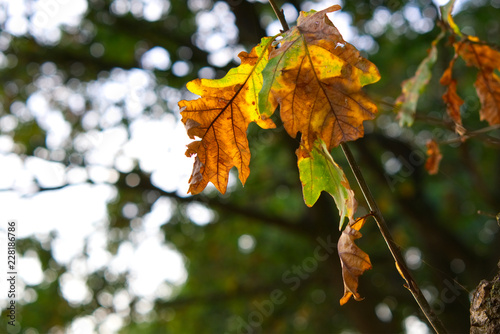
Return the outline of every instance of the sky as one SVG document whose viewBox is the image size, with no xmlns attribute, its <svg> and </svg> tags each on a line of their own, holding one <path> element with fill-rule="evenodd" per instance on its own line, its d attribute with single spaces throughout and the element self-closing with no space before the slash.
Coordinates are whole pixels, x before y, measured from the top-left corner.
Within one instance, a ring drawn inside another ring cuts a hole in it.
<svg viewBox="0 0 500 334">
<path fill-rule="evenodd" d="M 175 286 L 183 285 L 187 277 L 183 256 L 166 240 L 159 228 L 170 219 L 174 204 L 167 198 L 161 197 L 153 204 L 151 212 L 139 218 L 136 204 L 128 203 L 123 208 L 123 215 L 131 220 L 132 231 L 127 241 L 122 242 L 115 256 L 106 249 L 106 243 L 120 237 L 119 233 L 106 233 L 109 223 L 106 205 L 116 198 L 116 191 L 112 186 L 117 180 L 119 172 L 130 173 L 137 164 L 143 171 L 151 173 L 153 185 L 186 197 L 193 160 L 184 155 L 185 147 L 190 141 L 179 118 L 177 104 L 178 100 L 195 98 L 193 94 L 168 87 L 157 88 L 152 70 L 169 71 L 181 78 L 190 72 L 189 61 L 171 62 L 169 51 L 156 45 L 141 56 L 141 68 L 126 70 L 115 68 L 108 75 L 89 82 L 75 82 L 72 86 L 64 85 L 56 63 L 45 63 L 40 67 L 42 74 L 35 82 L 35 89 L 26 103 L 16 102 L 11 109 L 12 115 L 0 117 L 0 232 L 0 247 L 6 247 L 7 221 L 16 221 L 18 239 L 34 237 L 50 250 L 58 264 L 69 268 L 60 281 L 62 295 L 73 305 L 89 303 L 91 296 L 85 277 L 105 267 L 108 281 L 128 272 L 128 285 L 114 295 L 97 296 L 102 305 L 113 305 L 117 313 L 105 314 L 97 310 L 90 316 L 76 319 L 67 332 L 114 333 L 123 326 L 123 314 L 129 309 L 131 300 L 136 296 L 140 299 L 138 312 L 144 314 L 151 310 L 155 298 L 169 299 Z M 88 6 L 87 0 L 42 0 L 35 2 L 24 0 L 0 0 L 0 20 L 5 26 L 5 32 L 0 32 L 0 67 L 10 66 L 15 59 L 7 59 L 3 53 L 12 36 L 32 35 L 40 44 L 53 45 L 59 41 L 62 29 L 77 29 Z M 206 1 L 192 0 L 187 5 L 198 12 L 196 19 L 199 26 L 195 39 L 197 46 L 209 53 L 209 65 L 198 73 L 200 77 L 214 78 L 215 69 L 237 59 L 236 55 L 243 49 L 238 43 L 234 17 L 225 3 L 217 2 L 212 9 L 206 7 Z M 19 275 L 18 288 L 21 303 L 37 302 L 33 286 L 54 280 L 54 267 L 42 271 L 37 253 L 30 251 L 19 259 Z M 35 119 L 47 133 L 47 148 L 40 148 L 33 157 L 22 158 L 16 153 L 16 145 L 10 136 L 2 134 L 15 128 L 20 120 Z M 159 20 L 170 8 L 170 1 L 152 0 L 115 0 L 111 8 L 117 16 L 129 12 L 150 21 Z M 76 137 L 73 143 L 88 167 L 68 167 L 59 162 L 64 159 L 64 144 L 70 136 L 70 126 L 63 116 L 63 107 L 78 115 L 85 113 L 82 124 L 86 132 Z M 340 11 L 329 15 L 347 41 L 368 52 L 376 52 L 377 46 L 371 36 L 361 34 L 350 26 L 351 15 Z M 409 3 L 401 13 L 417 32 L 426 32 L 432 29 L 432 21 Z M 187 206 L 187 214 L 195 224 L 204 225 L 213 221 L 215 216 L 209 208 L 195 203 Z M 381 9 L 369 23 L 371 34 L 382 34 L 391 17 L 390 11 Z M 415 317 L 409 317 L 406 324 L 409 333 L 428 333 L 428 328 Z M 321 9 L 342 2 L 336 1 L 304 2 L 302 10 Z M 250 252 L 255 246 L 252 236 L 242 235 L 238 242 L 241 252 Z M 292 5 L 284 4 L 283 9 L 288 22 L 294 22 L 299 14 Z M 267 34 L 274 35 L 282 28 L 275 18 L 263 18 L 268 21 Z M 90 49 L 93 56 L 100 57 L 105 51 L 101 44 L 92 44 Z M 37 192 L 36 184 L 48 188 L 67 186 L 60 190 Z M 91 109 L 85 109 L 84 93 L 92 98 Z M 123 118 L 130 121 L 130 137 L 122 124 Z M 380 317 L 387 317 L 386 309 L 382 307 L 377 311 Z M 6 262 L 1 261 L 0 272 L 6 272 Z M 6 282 L 0 281 L 0 291 L 6 291 Z M 5 308 L 7 299 L 0 298 L 0 307 Z M 174 113 L 166 113 L 159 100 Z M 135 183 L 133 175 L 126 182 Z M 435 0 L 440 6 L 447 1 Z M 49 102 L 56 101 L 60 108 Z M 160 258 L 164 265 L 157 265 Z"/>
</svg>

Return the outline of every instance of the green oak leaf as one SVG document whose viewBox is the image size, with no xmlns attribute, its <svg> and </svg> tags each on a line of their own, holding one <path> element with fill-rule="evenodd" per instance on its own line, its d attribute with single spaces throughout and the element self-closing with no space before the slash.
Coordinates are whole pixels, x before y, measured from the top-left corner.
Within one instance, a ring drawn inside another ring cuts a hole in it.
<svg viewBox="0 0 500 334">
<path fill-rule="evenodd" d="M 339 211 L 340 218 L 339 227 L 339 231 L 342 227 L 346 216 L 351 223 L 357 206 L 357 203 L 354 197 L 354 193 L 349 184 L 342 169 L 336 164 L 326 146 L 322 140 L 319 139 L 314 142 L 313 150 L 309 151 L 302 146 L 296 151 L 300 176 L 303 187 L 303 195 L 306 205 L 311 206 L 317 201 L 322 191 L 328 192 L 333 198 Z"/>
</svg>

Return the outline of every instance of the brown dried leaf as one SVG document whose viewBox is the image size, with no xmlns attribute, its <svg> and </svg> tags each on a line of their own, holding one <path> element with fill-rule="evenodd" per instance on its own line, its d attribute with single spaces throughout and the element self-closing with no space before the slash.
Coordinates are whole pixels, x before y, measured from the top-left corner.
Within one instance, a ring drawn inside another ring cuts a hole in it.
<svg viewBox="0 0 500 334">
<path fill-rule="evenodd" d="M 474 85 L 480 100 L 482 107 L 480 111 L 480 119 L 485 120 L 491 125 L 500 124 L 500 78 L 491 70 L 484 70 L 479 73 L 476 81 Z"/>
<path fill-rule="evenodd" d="M 486 44 L 479 44 L 482 42 L 476 37 L 472 36 L 468 36 L 467 40 L 460 42 L 454 44 L 456 52 L 465 60 L 468 66 L 472 66 L 476 67 L 480 69 L 491 69 L 500 68 L 500 52 L 493 49 Z"/>
<path fill-rule="evenodd" d="M 425 167 L 429 174 L 432 175 L 437 174 L 437 173 L 439 169 L 439 164 L 442 158 L 442 154 L 440 152 L 439 147 L 436 141 L 434 140 L 429 140 L 426 145 L 427 147 L 427 153 L 428 157 L 426 162 Z"/>
<path fill-rule="evenodd" d="M 500 78 L 493 72 L 500 69 L 500 52 L 493 49 L 486 44 L 480 44 L 480 40 L 475 37 L 469 36 L 467 40 L 460 42 L 454 44 L 456 52 L 464 59 L 468 66 L 473 66 L 479 69 L 478 76 L 475 84 L 476 90 L 481 102 L 482 107 L 480 111 L 480 119 L 485 120 L 491 125 L 500 124 Z"/>
<path fill-rule="evenodd" d="M 368 255 L 353 242 L 363 236 L 359 231 L 366 221 L 367 217 L 365 216 L 346 226 L 341 235 L 337 246 L 342 268 L 342 273 L 344 285 L 344 295 L 340 301 L 340 305 L 344 305 L 353 296 L 356 301 L 359 301 L 363 299 L 357 291 L 359 277 L 367 270 L 372 268 L 372 265 Z"/>
<path fill-rule="evenodd" d="M 230 70 L 225 77 L 217 80 L 197 79 L 188 83 L 187 88 L 193 93 L 200 95 L 199 99 L 188 101 L 184 100 L 179 102 L 183 122 L 187 130 L 188 135 L 193 139 L 199 138 L 188 145 L 186 156 L 195 156 L 189 191 L 193 194 L 199 194 L 207 185 L 211 181 L 221 193 L 225 193 L 227 187 L 229 172 L 232 167 L 236 166 L 239 172 L 239 180 L 244 184 L 250 172 L 249 164 L 250 158 L 250 151 L 247 136 L 247 128 L 251 122 L 255 122 L 263 128 L 271 128 L 275 126 L 271 119 L 262 119 L 257 108 L 257 96 L 262 86 L 262 78 L 261 71 L 265 67 L 273 37 L 262 38 L 262 43 L 253 48 L 250 53 L 240 52 L 241 65 Z"/>
<path fill-rule="evenodd" d="M 456 124 L 462 125 L 462 121 L 460 111 L 460 107 L 464 102 L 456 92 L 457 86 L 457 80 L 452 80 L 448 86 L 446 91 L 442 97 L 447 106 L 447 112 L 448 114 Z"/>
<path fill-rule="evenodd" d="M 455 58 L 450 62 L 449 66 L 443 74 L 440 80 L 440 83 L 445 86 L 448 86 L 446 91 L 442 97 L 447 106 L 447 114 L 451 117 L 455 124 L 462 125 L 462 121 L 460 111 L 460 107 L 464 102 L 457 93 L 456 89 L 457 87 L 457 81 L 452 78 L 452 69 L 454 64 Z M 456 129 L 460 129 L 462 127 L 456 127 Z"/>
</svg>

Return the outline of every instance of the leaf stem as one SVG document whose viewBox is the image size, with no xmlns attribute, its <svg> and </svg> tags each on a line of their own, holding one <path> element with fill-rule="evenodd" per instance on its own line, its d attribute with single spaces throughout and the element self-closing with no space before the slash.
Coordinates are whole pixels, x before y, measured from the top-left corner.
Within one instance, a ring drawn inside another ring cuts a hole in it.
<svg viewBox="0 0 500 334">
<path fill-rule="evenodd" d="M 447 333 L 446 329 L 440 320 L 435 314 L 412 276 L 403 258 L 401 253 L 392 236 L 379 208 L 372 194 L 350 149 L 346 143 L 341 143 L 342 149 L 354 174 L 356 179 L 367 202 L 370 210 L 371 210 L 381 233 L 395 261 L 396 266 L 399 272 L 406 282 L 405 286 L 412 294 L 417 303 L 436 333 L 440 334 Z"/>
<path fill-rule="evenodd" d="M 289 30 L 289 27 L 287 23 L 282 10 L 279 10 L 279 8 L 275 2 L 274 0 L 269 0 L 269 2 L 272 8 L 280 22 L 284 30 L 285 31 Z"/>
</svg>

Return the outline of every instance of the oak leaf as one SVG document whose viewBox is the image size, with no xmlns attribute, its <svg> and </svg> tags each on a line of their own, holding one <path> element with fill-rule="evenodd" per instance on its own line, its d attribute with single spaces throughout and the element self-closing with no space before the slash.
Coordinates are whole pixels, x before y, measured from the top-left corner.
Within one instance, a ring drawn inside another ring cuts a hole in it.
<svg viewBox="0 0 500 334">
<path fill-rule="evenodd" d="M 249 53 L 243 52 L 239 54 L 241 65 L 230 70 L 225 77 L 217 80 L 197 79 L 188 83 L 186 88 L 193 93 L 202 96 L 198 99 L 190 101 L 183 100 L 179 102 L 183 122 L 191 139 L 201 138 L 190 143 L 186 152 L 187 156 L 196 156 L 190 182 L 189 192 L 193 194 L 200 193 L 207 185 L 211 181 L 221 193 L 225 193 L 227 186 L 229 171 L 235 165 L 239 172 L 239 178 L 243 185 L 249 174 L 250 151 L 247 136 L 248 125 L 253 121 L 263 128 L 271 128 L 276 127 L 271 119 L 262 119 L 257 109 L 258 99 L 258 94 L 262 86 L 262 70 L 266 65 L 273 37 L 266 37 Z"/>
<path fill-rule="evenodd" d="M 419 65 L 414 76 L 402 82 L 402 93 L 396 100 L 396 108 L 398 111 L 399 124 L 402 126 L 406 125 L 410 127 L 413 123 L 416 111 L 418 100 L 421 94 L 427 86 L 431 78 L 432 74 L 431 70 L 437 60 L 438 51 L 436 46 L 444 34 L 440 34 L 432 43 L 431 48 L 426 56 Z"/>
<path fill-rule="evenodd" d="M 260 112 L 269 118 L 280 104 L 280 116 L 289 135 L 295 138 L 300 131 L 302 143 L 306 150 L 311 150 L 317 137 L 323 140 L 329 149 L 337 146 L 342 142 L 354 140 L 364 135 L 363 121 L 373 119 L 377 109 L 371 100 L 361 91 L 361 87 L 379 80 L 380 76 L 376 66 L 360 56 L 355 47 L 345 41 L 326 14 L 338 10 L 341 6 L 333 6 L 321 11 L 301 12 L 299 17 L 297 26 L 283 33 L 279 48 L 270 52 L 269 61 L 263 72 L 264 84 L 259 96 Z"/>
<path fill-rule="evenodd" d="M 500 124 L 500 78 L 491 70 L 484 70 L 480 72 L 474 85 L 475 87 L 481 103 L 480 120 L 486 120 L 491 125 Z"/>
<path fill-rule="evenodd" d="M 351 223 L 353 220 L 353 215 L 356 211 L 357 203 L 354 197 L 354 194 L 343 171 L 335 162 L 323 141 L 317 139 L 311 151 L 306 150 L 302 145 L 296 152 L 298 159 L 298 166 L 301 180 L 303 187 L 303 195 L 306 205 L 311 206 L 317 201 L 322 191 L 326 191 L 333 197 L 339 212 L 340 218 L 339 231 L 342 227 L 346 216 Z"/>
<path fill-rule="evenodd" d="M 432 175 L 437 174 L 437 173 L 439 169 L 439 165 L 442 158 L 442 155 L 439 149 L 439 147 L 436 141 L 434 140 L 429 140 L 426 145 L 427 147 L 427 153 L 428 157 L 425 164 L 425 168 L 431 176 Z"/>
<path fill-rule="evenodd" d="M 337 246 L 342 268 L 342 273 L 344 285 L 344 294 L 340 301 L 340 305 L 344 305 L 352 296 L 357 302 L 363 299 L 357 291 L 359 277 L 367 270 L 372 268 L 372 265 L 368 255 L 357 246 L 354 241 L 362 237 L 362 235 L 359 231 L 366 222 L 367 217 L 365 216 L 346 226 L 339 239 Z"/>
</svg>

